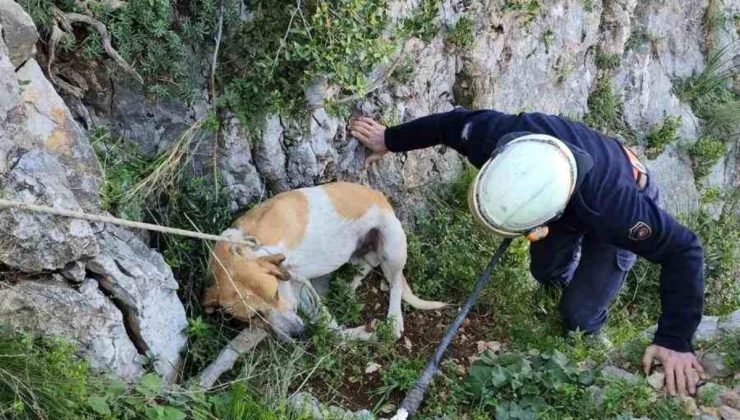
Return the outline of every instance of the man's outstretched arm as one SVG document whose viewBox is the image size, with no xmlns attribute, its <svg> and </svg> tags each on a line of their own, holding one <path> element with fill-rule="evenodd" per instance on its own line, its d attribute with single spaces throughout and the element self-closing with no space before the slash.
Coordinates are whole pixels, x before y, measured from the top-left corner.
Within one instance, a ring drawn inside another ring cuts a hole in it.
<svg viewBox="0 0 740 420">
<path fill-rule="evenodd" d="M 461 108 L 452 111 L 430 115 L 405 123 L 387 128 L 371 118 L 361 117 L 352 120 L 350 124 L 350 133 L 373 152 L 366 162 L 368 164 L 376 161 L 383 157 L 388 151 L 395 152 L 401 152 L 425 148 L 443 144 L 451 147 L 465 155 L 461 142 L 465 125 L 472 116 L 488 111 L 471 111 Z"/>
</svg>

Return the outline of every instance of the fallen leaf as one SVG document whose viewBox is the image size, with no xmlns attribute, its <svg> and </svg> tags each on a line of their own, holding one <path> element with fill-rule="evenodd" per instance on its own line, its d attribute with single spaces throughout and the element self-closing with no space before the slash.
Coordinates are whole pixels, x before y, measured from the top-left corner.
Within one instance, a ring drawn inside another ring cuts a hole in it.
<svg viewBox="0 0 740 420">
<path fill-rule="evenodd" d="M 379 411 L 382 413 L 387 414 L 388 414 L 394 411 L 395 409 L 395 405 L 390 403 L 389 403 L 382 406 Z"/>
<path fill-rule="evenodd" d="M 477 352 L 482 352 L 486 350 L 490 350 L 494 352 L 498 352 L 501 348 L 501 343 L 497 341 L 479 341 L 475 344 L 477 344 Z"/>
<path fill-rule="evenodd" d="M 379 370 L 382 366 L 379 364 L 375 362 L 372 362 L 368 363 L 365 369 L 365 373 L 367 374 L 371 374 Z"/>
<path fill-rule="evenodd" d="M 407 350 L 411 350 L 412 348 L 412 343 L 410 339 L 408 337 L 404 336 L 404 346 Z"/>
</svg>

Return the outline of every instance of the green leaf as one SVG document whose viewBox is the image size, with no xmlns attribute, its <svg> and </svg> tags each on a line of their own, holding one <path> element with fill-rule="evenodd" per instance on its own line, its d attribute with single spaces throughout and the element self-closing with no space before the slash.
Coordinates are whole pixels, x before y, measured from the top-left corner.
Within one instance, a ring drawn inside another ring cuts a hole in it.
<svg viewBox="0 0 740 420">
<path fill-rule="evenodd" d="M 97 414 L 104 416 L 109 416 L 112 414 L 109 406 L 105 397 L 98 395 L 92 395 L 87 398 L 87 403 L 91 410 Z"/>
<path fill-rule="evenodd" d="M 155 397 L 161 393 L 163 387 L 163 383 L 161 377 L 154 373 L 148 373 L 141 378 L 136 386 L 136 390 L 143 395 L 150 398 Z"/>
</svg>

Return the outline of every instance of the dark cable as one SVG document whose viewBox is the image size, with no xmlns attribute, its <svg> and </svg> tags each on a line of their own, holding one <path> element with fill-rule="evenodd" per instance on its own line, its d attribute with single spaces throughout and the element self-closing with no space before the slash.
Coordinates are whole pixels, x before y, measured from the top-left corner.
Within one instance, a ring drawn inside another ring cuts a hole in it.
<svg viewBox="0 0 740 420">
<path fill-rule="evenodd" d="M 460 311 L 454 320 L 446 330 L 433 356 L 428 362 L 424 370 L 412 389 L 408 393 L 400 405 L 399 410 L 405 409 L 409 416 L 413 415 L 419 407 L 424 398 L 425 393 L 434 376 L 438 370 L 439 365 L 447 348 L 467 315 L 469 311 L 476 302 L 483 288 L 490 278 L 493 270 L 513 239 L 511 238 L 505 238 L 501 243 L 485 269 L 480 275 Z"/>
</svg>

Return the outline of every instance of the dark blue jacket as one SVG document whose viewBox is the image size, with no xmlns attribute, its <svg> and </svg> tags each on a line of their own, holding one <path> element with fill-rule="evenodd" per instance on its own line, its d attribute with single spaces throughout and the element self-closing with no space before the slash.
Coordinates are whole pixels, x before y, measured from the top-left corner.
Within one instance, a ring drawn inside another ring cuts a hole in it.
<svg viewBox="0 0 740 420">
<path fill-rule="evenodd" d="M 632 167 L 618 140 L 603 135 L 581 124 L 556 116 L 535 113 L 507 114 L 489 110 L 471 111 L 460 108 L 450 112 L 428 116 L 386 129 L 385 140 L 388 150 L 398 152 L 444 144 L 466 156 L 472 164 L 479 168 L 485 163 L 502 138 L 513 132 L 526 132 L 550 135 L 560 139 L 572 150 L 578 161 L 579 178 L 575 192 L 562 216 L 548 225 L 553 233 L 561 231 L 586 233 L 601 241 L 633 252 L 661 266 L 660 289 L 662 312 L 653 343 L 681 352 L 691 351 L 691 340 L 701 318 L 704 292 L 703 267 L 703 249 L 696 235 L 678 222 L 638 189 L 632 171 Z"/>
</svg>

